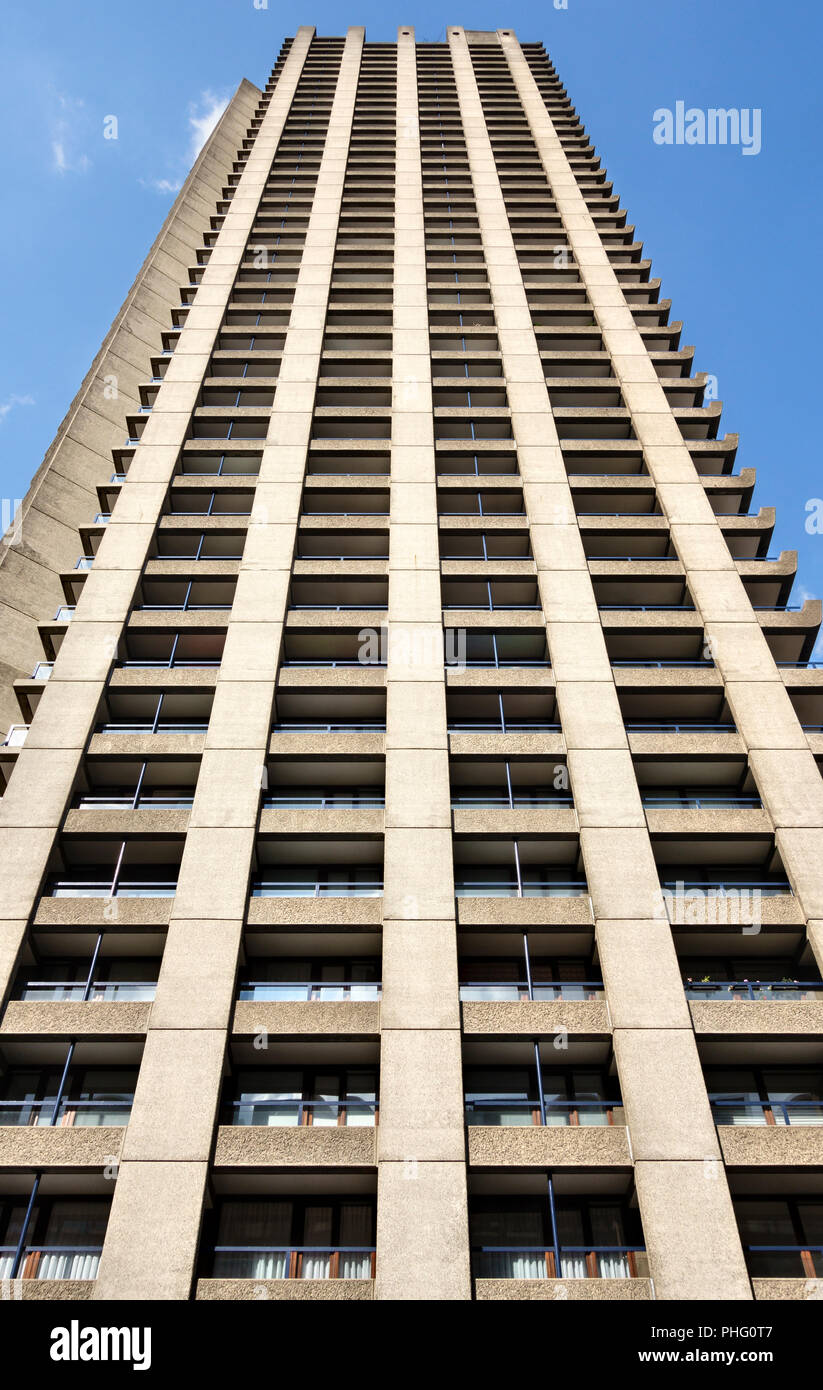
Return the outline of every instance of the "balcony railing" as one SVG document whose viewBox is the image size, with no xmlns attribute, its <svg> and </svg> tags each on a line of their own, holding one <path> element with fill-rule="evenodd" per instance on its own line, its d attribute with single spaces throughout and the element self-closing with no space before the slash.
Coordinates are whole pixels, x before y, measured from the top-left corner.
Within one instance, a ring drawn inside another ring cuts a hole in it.
<svg viewBox="0 0 823 1390">
<path fill-rule="evenodd" d="M 86 1246 L 71 1246 L 65 1245 L 43 1246 L 25 1245 L 18 1277 L 25 1279 L 64 1279 L 87 1280 L 96 1278 L 102 1245 Z M 0 1279 L 4 1280 L 10 1278 L 15 1263 L 16 1247 L 5 1245 L 0 1247 Z"/>
<path fill-rule="evenodd" d="M 544 1100 L 541 1107 L 540 1100 L 524 1100 L 502 1097 L 488 1100 L 465 1100 L 467 1125 L 517 1126 L 578 1127 L 625 1125 L 622 1101 L 602 1100 Z"/>
<path fill-rule="evenodd" d="M 789 882 L 746 880 L 711 881 L 698 879 L 689 880 L 663 881 L 661 885 L 663 889 L 675 895 L 682 891 L 686 893 L 693 890 L 700 890 L 718 897 L 728 896 L 732 897 L 755 891 L 762 897 L 771 897 L 793 894 Z"/>
<path fill-rule="evenodd" d="M 292 612 L 313 611 L 334 612 L 357 611 L 386 611 L 388 604 L 388 599 L 381 602 L 362 602 L 346 604 L 320 603 L 309 604 L 305 602 L 287 604 L 287 611 Z"/>
<path fill-rule="evenodd" d="M 382 994 L 381 982 L 308 982 L 248 981 L 240 985 L 237 998 L 242 1001 L 295 1002 L 378 1002 Z"/>
<path fill-rule="evenodd" d="M 457 897 L 514 897 L 563 897 L 586 896 L 588 891 L 586 882 L 579 880 L 557 881 L 539 878 L 519 884 L 514 881 L 500 878 L 465 876 L 455 875 L 455 893 Z"/>
<path fill-rule="evenodd" d="M 185 601 L 183 602 L 168 602 L 160 604 L 151 604 L 147 603 L 135 604 L 134 611 L 149 612 L 192 612 L 215 611 L 231 611 L 232 603 L 210 604 Z"/>
<path fill-rule="evenodd" d="M 521 732 L 560 732 L 561 723 L 543 720 L 473 720 L 461 720 L 449 721 L 447 727 L 448 733 L 482 733 L 505 734 Z"/>
<path fill-rule="evenodd" d="M 213 1277 L 268 1279 L 366 1279 L 374 1277 L 376 1251 L 374 1246 L 250 1246 L 228 1245 L 215 1247 L 212 1273 Z"/>
<path fill-rule="evenodd" d="M 625 729 L 630 732 L 653 732 L 683 734 L 695 733 L 736 732 L 736 725 L 728 722 L 687 722 L 683 723 L 673 722 L 625 720 Z"/>
<path fill-rule="evenodd" d="M 127 658 L 118 663 L 122 668 L 135 669 L 164 669 L 215 668 L 221 665 L 220 659 L 206 659 L 190 660 L 174 658 L 161 660 L 144 660 Z"/>
<path fill-rule="evenodd" d="M 55 1125 L 62 1127 L 125 1126 L 128 1122 L 133 1099 L 109 1100 L 74 1100 L 63 1096 L 57 1103 L 53 1099 L 35 1100 L 0 1100 L 0 1126 L 49 1127 Z"/>
<path fill-rule="evenodd" d="M 375 897 L 383 894 L 383 882 L 379 875 L 356 882 L 339 882 L 307 874 L 300 878 L 295 877 L 261 876 L 252 881 L 251 896 L 257 898 L 294 897 L 310 898 L 331 897 Z"/>
<path fill-rule="evenodd" d="M 332 795 L 266 794 L 263 799 L 264 807 L 269 808 L 277 806 L 289 809 L 326 809 L 343 808 L 347 809 L 380 808 L 385 807 L 385 795 L 369 797 L 361 796 Z"/>
<path fill-rule="evenodd" d="M 46 891 L 46 895 L 57 898 L 70 897 L 106 898 L 111 897 L 170 897 L 176 894 L 177 880 L 157 880 L 147 881 L 122 878 L 114 885 L 110 879 L 70 879 L 60 878 L 53 881 Z"/>
<path fill-rule="evenodd" d="M 21 1001 L 40 1002 L 149 1002 L 155 999 L 157 981 L 114 981 L 94 982 L 88 987 L 85 982 L 34 981 L 25 982 L 20 994 Z"/>
<path fill-rule="evenodd" d="M 297 732 L 329 733 L 340 732 L 385 732 L 386 726 L 385 720 L 336 721 L 327 723 L 312 721 L 282 720 L 273 726 L 272 733 L 282 732 L 286 733 Z"/>
<path fill-rule="evenodd" d="M 710 1095 L 713 1115 L 718 1125 L 792 1126 L 823 1126 L 823 1100 L 802 1101 L 798 1100 L 781 1101 L 740 1100 L 714 1098 Z"/>
<path fill-rule="evenodd" d="M 182 561 L 205 564 L 224 561 L 242 561 L 242 553 L 233 554 L 227 553 L 211 554 L 195 553 L 175 554 L 168 552 L 160 552 L 152 556 L 152 560 L 163 562 L 170 561 Z"/>
<path fill-rule="evenodd" d="M 573 807 L 573 799 L 569 796 L 562 796 L 549 793 L 543 794 L 515 793 L 511 797 L 504 795 L 496 796 L 492 794 L 472 796 L 451 795 L 451 809 L 472 808 L 501 808 L 508 809 L 538 807 Z"/>
<path fill-rule="evenodd" d="M 193 793 L 166 796 L 142 792 L 138 794 L 108 795 L 83 795 L 78 802 L 78 809 L 136 809 L 144 807 L 175 808 L 190 808 L 193 804 Z"/>
<path fill-rule="evenodd" d="M 823 1246 L 776 1245 L 750 1245 L 744 1246 L 749 1274 L 753 1277 L 790 1278 L 802 1279 L 823 1277 Z"/>
<path fill-rule="evenodd" d="M 233 1126 L 304 1127 L 372 1127 L 377 1124 L 378 1106 L 376 1101 L 342 1099 L 338 1100 L 266 1099 L 242 1099 L 228 1102 L 229 1124 Z"/>
<path fill-rule="evenodd" d="M 473 1248 L 473 1274 L 477 1278 L 548 1279 L 613 1278 L 627 1278 L 646 1277 L 648 1273 L 645 1248 L 637 1246 L 558 1246 L 559 1264 L 554 1250 L 538 1246 L 479 1246 Z"/>
<path fill-rule="evenodd" d="M 823 981 L 696 981 L 688 979 L 684 984 L 686 994 L 690 999 L 714 1001 L 731 1000 L 735 1002 L 747 1001 L 796 1002 L 812 1001 L 823 1002 Z"/>
<path fill-rule="evenodd" d="M 759 796 L 739 796 L 707 795 L 695 796 L 661 795 L 643 795 L 642 800 L 644 807 L 660 808 L 705 809 L 703 808 L 723 809 L 743 807 L 750 808 L 759 808 L 763 806 Z"/>
<path fill-rule="evenodd" d="M 318 656 L 311 659 L 298 659 L 288 658 L 281 661 L 282 668 L 327 668 L 331 669 L 342 668 L 379 668 L 386 667 L 387 663 L 385 659 L 368 656 L 361 660 L 360 657 L 327 659 Z"/>
<path fill-rule="evenodd" d="M 571 1001 L 576 1002 L 592 1002 L 606 997 L 603 982 L 531 982 L 527 980 L 506 982 L 475 982 L 461 983 L 459 987 L 460 1002 L 486 1001 L 491 1002 Z"/>
<path fill-rule="evenodd" d="M 102 723 L 97 729 L 96 733 L 137 735 L 148 734 L 190 734 L 205 733 L 208 728 L 208 720 L 196 720 L 194 721 L 165 721 L 158 723 L 151 721 L 122 721 Z"/>
<path fill-rule="evenodd" d="M 540 658 L 526 658 L 521 656 L 508 658 L 497 656 L 487 659 L 466 657 L 464 663 L 466 667 L 489 669 L 500 669 L 525 667 L 550 668 L 552 663 L 547 655 Z M 445 663 L 449 665 L 457 664 L 453 661 Z"/>
</svg>

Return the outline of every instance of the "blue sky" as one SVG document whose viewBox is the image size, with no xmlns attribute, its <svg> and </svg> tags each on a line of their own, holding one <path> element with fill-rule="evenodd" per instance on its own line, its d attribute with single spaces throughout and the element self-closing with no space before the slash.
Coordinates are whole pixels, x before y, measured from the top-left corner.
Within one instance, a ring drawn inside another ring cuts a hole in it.
<svg viewBox="0 0 823 1390">
<path fill-rule="evenodd" d="M 649 255 L 675 318 L 684 320 L 683 343 L 696 344 L 695 368 L 717 376 L 725 430 L 742 434 L 738 463 L 759 473 L 754 504 L 778 507 L 774 550 L 796 548 L 801 555 L 795 597 L 823 594 L 823 536 L 806 532 L 807 500 L 823 495 L 818 412 L 821 211 L 819 46 L 823 35 L 823 10 L 807 0 L 777 7 L 760 0 L 668 0 L 567 0 L 567 9 L 517 0 L 444 10 L 441 4 L 312 4 L 304 10 L 251 0 L 84 0 L 79 7 L 52 0 L 5 0 L 0 75 L 3 186 L 11 195 L 0 223 L 0 294 L 8 327 L 0 340 L 0 493 L 7 498 L 22 496 L 166 213 L 214 114 L 244 76 L 262 86 L 284 38 L 300 21 L 314 22 L 320 34 L 342 34 L 347 23 L 364 23 L 369 39 L 394 39 L 398 25 L 414 23 L 420 39 L 443 40 L 445 22 L 479 28 L 514 27 L 521 39 L 543 39 Z M 680 101 L 694 107 L 759 108 L 762 112 L 762 151 L 747 158 L 737 146 L 658 146 L 652 139 L 654 111 Z M 117 116 L 118 140 L 104 140 L 104 118 Z"/>
</svg>

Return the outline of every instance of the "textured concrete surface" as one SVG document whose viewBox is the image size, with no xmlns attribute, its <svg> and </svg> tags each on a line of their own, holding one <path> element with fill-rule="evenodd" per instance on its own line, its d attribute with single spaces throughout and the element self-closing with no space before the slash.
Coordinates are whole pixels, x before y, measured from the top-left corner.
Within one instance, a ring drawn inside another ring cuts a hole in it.
<svg viewBox="0 0 823 1390">
<path fill-rule="evenodd" d="M 100 1169 L 118 1160 L 126 1128 L 113 1126 L 41 1127 L 20 1127 L 2 1125 L 0 1129 L 0 1169 Z"/>
<path fill-rule="evenodd" d="M 319 1168 L 375 1167 L 376 1163 L 376 1128 L 363 1126 L 324 1127 L 304 1126 L 222 1126 L 218 1127 L 214 1161 L 215 1167 L 283 1167 L 308 1165 Z"/>
<path fill-rule="evenodd" d="M 478 1301 L 497 1301 L 501 1300 L 524 1301 L 642 1301 L 651 1300 L 653 1296 L 651 1282 L 646 1278 L 620 1279 L 595 1279 L 582 1280 L 572 1279 L 544 1279 L 527 1280 L 517 1279 L 479 1279 L 475 1281 L 475 1296 Z"/>
<path fill-rule="evenodd" d="M 578 1034 L 606 1034 L 611 1031 L 606 1001 L 593 1001 L 589 1002 L 524 1000 L 520 1001 L 468 1001 L 461 1004 L 464 1034 L 497 1033 L 507 1035 L 557 1034 L 563 1032 Z"/>
<path fill-rule="evenodd" d="M 54 1035 L 68 1037 L 79 1035 L 101 1036 L 140 1035 L 146 1031 L 152 1006 L 151 1002 L 132 1002 L 126 1001 L 54 1002 L 12 1001 L 7 1005 L 0 1028 L 0 1035 Z"/>
<path fill-rule="evenodd" d="M 261 1279 L 206 1279 L 197 1280 L 195 1297 L 199 1301 L 218 1301 L 223 1300 L 260 1301 L 274 1300 L 283 1301 L 371 1301 L 375 1297 L 373 1280 L 360 1279 L 339 1279 L 319 1280 L 297 1279 L 283 1280 Z"/>
<path fill-rule="evenodd" d="M 470 1126 L 468 1130 L 469 1163 L 472 1167 L 495 1166 L 555 1168 L 631 1167 L 631 1157 L 627 1131 L 619 1123 L 614 1125 L 556 1126 Z"/>
</svg>

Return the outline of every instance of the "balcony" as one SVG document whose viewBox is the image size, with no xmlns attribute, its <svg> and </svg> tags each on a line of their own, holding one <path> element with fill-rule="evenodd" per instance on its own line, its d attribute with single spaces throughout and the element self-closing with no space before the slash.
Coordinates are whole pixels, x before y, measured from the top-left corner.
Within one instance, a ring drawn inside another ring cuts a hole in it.
<svg viewBox="0 0 823 1390">
<path fill-rule="evenodd" d="M 154 542 L 154 554 L 147 562 L 146 573 L 149 577 L 178 574 L 178 566 L 182 574 L 192 563 L 206 567 L 211 564 L 222 574 L 224 566 L 230 566 L 226 573 L 235 573 L 234 565 L 242 559 L 246 533 L 226 530 L 214 531 L 184 531 L 158 530 Z"/>
<path fill-rule="evenodd" d="M 388 539 L 385 531 L 359 531 L 353 528 L 341 529 L 328 533 L 302 529 L 298 535 L 296 566 L 318 561 L 322 563 L 330 562 L 349 563 L 356 560 L 371 562 L 388 562 Z"/>
<path fill-rule="evenodd" d="M 619 1187 L 599 1198 L 590 1197 L 580 1190 L 580 1179 L 570 1178 L 571 1192 L 559 1195 L 556 1182 L 547 1181 L 535 1172 L 528 1180 L 528 1195 L 517 1195 L 502 1186 L 499 1195 L 472 1196 L 470 1210 L 470 1233 L 475 1296 L 479 1299 L 587 1299 L 591 1298 L 646 1299 L 651 1297 L 647 1262 L 637 1210 L 619 1194 L 626 1178 L 618 1179 Z"/>
<path fill-rule="evenodd" d="M 587 895 L 587 885 L 585 880 L 538 869 L 523 870 L 519 876 L 507 866 L 490 866 L 486 869 L 458 869 L 455 873 L 455 892 L 457 897 L 486 898 L 574 897 Z"/>
<path fill-rule="evenodd" d="M 685 983 L 686 996 L 691 1001 L 707 1001 L 713 1003 L 731 1002 L 735 1003 L 766 1002 L 781 1004 L 814 1003 L 823 1005 L 823 981 L 801 979 L 712 981 L 707 977 L 696 979 L 687 976 Z"/>
<path fill-rule="evenodd" d="M 497 787 L 479 787 L 474 784 L 456 784 L 452 783 L 452 821 L 455 835 L 487 834 L 527 836 L 541 834 L 555 838 L 577 836 L 578 829 L 571 798 L 566 795 L 553 792 L 553 788 L 529 788 L 513 782 L 509 798 Z M 456 768 L 453 775 L 460 775 Z"/>
<path fill-rule="evenodd" d="M 384 668 L 387 663 L 387 640 L 384 634 L 383 619 L 375 620 L 379 611 L 356 610 L 335 621 L 329 613 L 319 612 L 314 616 L 305 609 L 287 613 L 281 670 L 354 668 L 359 671 Z M 365 626 L 368 635 L 362 635 Z"/>
<path fill-rule="evenodd" d="M 166 632 L 158 628 L 153 630 L 148 625 L 141 630 L 130 625 L 127 631 L 124 653 L 118 665 L 125 670 L 171 670 L 216 668 L 220 666 L 225 639 L 225 629 L 212 631 L 200 629 Z M 131 622 L 140 615 L 133 613 Z"/>
<path fill-rule="evenodd" d="M 33 1297 L 88 1298 L 92 1292 L 89 1282 L 96 1277 L 110 1208 L 110 1199 L 102 1196 L 79 1198 L 60 1195 L 44 1197 L 37 1179 L 30 1196 L 0 1197 L 0 1279 L 23 1280 L 22 1297 L 27 1297 L 26 1280 L 60 1281 L 63 1286 L 52 1291 L 44 1289 Z"/>
<path fill-rule="evenodd" d="M 246 933 L 247 964 L 241 968 L 234 1019 L 234 1033 L 237 1038 L 253 1038 L 260 1028 L 282 1037 L 330 1034 L 338 1038 L 353 1036 L 377 1038 L 381 995 L 379 947 L 380 903 L 370 899 L 323 899 L 283 903 L 276 934 L 251 925 Z M 293 950 L 305 950 L 306 942 L 302 929 L 303 919 L 299 910 L 306 907 L 306 923 L 316 927 L 319 915 L 332 926 L 341 926 L 340 915 L 353 914 L 352 924 L 361 928 L 357 956 L 350 954 L 353 938 L 347 930 L 330 933 L 325 954 L 297 956 Z M 259 907 L 270 910 L 276 903 L 258 903 Z M 247 1061 L 259 1061 L 252 1049 Z M 273 948 L 288 954 L 270 954 Z M 289 936 L 290 929 L 300 935 Z"/>
<path fill-rule="evenodd" d="M 562 1245 L 548 1249 L 543 1246 L 502 1246 L 483 1245 L 472 1247 L 474 1277 L 479 1280 L 526 1280 L 549 1279 L 577 1280 L 586 1279 L 621 1280 L 647 1279 L 649 1272 L 644 1246 L 628 1246 Z M 481 1296 L 490 1297 L 484 1290 Z"/>
<path fill-rule="evenodd" d="M 465 671 L 448 671 L 447 676 L 446 709 L 450 748 L 454 766 L 457 755 L 473 754 L 494 766 L 503 767 L 490 759 L 511 756 L 513 768 L 519 766 L 519 759 L 525 755 L 562 754 L 563 749 L 554 688 L 548 673 L 527 671 L 518 675 L 516 688 L 500 689 L 501 677 L 472 668 Z"/>
<path fill-rule="evenodd" d="M 17 1247 L 0 1245 L 0 1280 L 18 1278 L 24 1280 L 61 1281 L 86 1282 L 96 1279 L 103 1244 L 87 1245 L 62 1244 L 42 1245 L 25 1244 L 20 1252 L 20 1261 L 16 1262 Z"/>
<path fill-rule="evenodd" d="M 730 1100 L 710 1094 L 713 1116 L 718 1126 L 793 1127 L 820 1127 L 823 1123 L 823 1099 L 782 1101 L 770 1099 L 765 1101 L 749 1099 Z M 820 1148 L 823 1153 L 823 1143 Z"/>
<path fill-rule="evenodd" d="M 456 898 L 545 898 L 587 896 L 587 884 L 578 869 L 579 853 L 577 834 L 575 830 L 569 833 L 533 838 L 489 838 L 485 836 L 457 836 L 454 840 L 455 863 L 453 868 Z"/>
<path fill-rule="evenodd" d="M 228 579 L 195 580 L 182 578 L 178 580 L 168 577 L 151 579 L 146 577 L 141 585 L 139 597 L 142 601 L 135 605 L 135 611 L 146 613 L 169 613 L 176 612 L 187 613 L 221 611 L 230 612 L 235 594 L 235 581 Z"/>
<path fill-rule="evenodd" d="M 381 787 L 374 787 L 329 789 L 299 786 L 289 789 L 278 789 L 264 793 L 263 806 L 267 809 L 297 810 L 376 809 L 385 807 L 385 790 Z"/>
<path fill-rule="evenodd" d="M 738 1181 L 732 1180 L 733 1200 L 741 1239 L 756 1299 L 803 1299 L 810 1295 L 809 1280 L 814 1280 L 810 1290 L 816 1289 L 823 1274 L 823 1246 L 820 1242 L 823 1211 L 816 1184 L 806 1185 L 791 1195 L 774 1186 L 780 1179 L 775 1175 L 760 1183 L 754 1194 L 736 1195 Z"/>
<path fill-rule="evenodd" d="M 256 875 L 252 880 L 251 897 L 258 898 L 296 897 L 301 898 L 374 897 L 381 896 L 383 891 L 382 872 L 376 868 L 355 868 L 347 870 L 336 866 L 329 868 L 284 869 Z"/>
<path fill-rule="evenodd" d="M 755 861 L 750 869 L 745 866 L 745 859 L 750 849 L 756 853 L 762 836 L 741 841 L 741 863 L 724 866 L 723 859 L 728 857 L 731 839 L 715 839 L 712 855 L 702 873 L 681 864 L 672 850 L 654 840 L 656 852 L 661 859 L 671 853 L 671 862 L 660 864 L 661 887 L 669 921 L 676 927 L 718 926 L 729 923 L 756 928 L 762 923 L 769 924 L 792 921 L 798 912 L 791 888 L 775 855 L 772 862 Z M 765 836 L 767 846 L 771 844 L 771 836 Z M 674 871 L 678 878 L 669 877 Z"/>
<path fill-rule="evenodd" d="M 212 1272 L 213 1279 L 253 1279 L 257 1285 L 262 1280 L 365 1280 L 374 1278 L 376 1246 L 267 1246 L 255 1244 L 247 1246 L 233 1245 L 215 1245 Z M 198 1297 L 204 1296 L 198 1290 Z"/>
<path fill-rule="evenodd" d="M 70 1070 L 62 1077 L 56 1072 L 41 1073 L 13 1067 L 5 1074 L 0 1095 L 0 1127 L 124 1127 L 129 1121 L 137 1072 L 90 1068 Z"/>
<path fill-rule="evenodd" d="M 53 960 L 49 958 L 20 968 L 13 991 L 13 999 L 22 1003 L 41 1004 L 72 1003 L 149 1003 L 155 998 L 160 962 L 159 957 L 127 958 L 115 956 L 98 957 L 89 962 L 70 958 Z"/>
<path fill-rule="evenodd" d="M 505 611 L 523 612 L 540 610 L 537 588 L 533 582 L 520 582 L 500 580 L 491 580 L 481 583 L 474 583 L 468 580 L 448 580 L 444 578 L 441 585 L 444 610 L 455 610 L 466 613 L 491 613 Z"/>
<path fill-rule="evenodd" d="M 383 990 L 378 977 L 379 963 L 366 960 L 349 963 L 333 961 L 298 961 L 276 957 L 256 957 L 241 974 L 237 997 L 239 1001 L 282 1003 L 324 1003 L 379 1002 Z"/>
<path fill-rule="evenodd" d="M 99 838 L 83 835 L 63 834 L 55 844 L 36 911 L 36 924 L 64 925 L 75 924 L 102 929 L 110 916 L 115 915 L 122 926 L 139 923 L 159 925 L 167 922 L 176 890 L 183 841 L 178 837 L 132 836 L 120 839 Z M 110 906 L 115 898 L 119 904 L 117 908 Z"/>
<path fill-rule="evenodd" d="M 168 876 L 156 877 L 151 871 L 141 874 L 127 871 L 114 878 L 104 870 L 87 874 L 54 876 L 47 882 L 46 895 L 55 898 L 163 898 L 172 897 L 176 892 L 177 880 Z"/>
<path fill-rule="evenodd" d="M 211 711 L 213 679 L 205 679 L 206 689 L 169 687 L 176 677 L 164 671 L 162 681 L 149 675 L 144 678 L 149 688 L 130 684 L 137 674 L 116 670 L 101 702 L 97 723 L 88 750 L 89 761 L 102 776 L 100 757 L 118 759 L 152 760 L 157 754 L 180 758 L 182 766 L 193 767 L 187 760 L 201 753 Z M 112 770 L 115 775 L 119 763 L 115 763 Z"/>
<path fill-rule="evenodd" d="M 374 1127 L 377 1123 L 376 1074 L 334 1074 L 327 1072 L 317 1075 L 287 1074 L 271 1069 L 261 1070 L 248 1068 L 240 1072 L 231 1088 L 232 1094 L 223 1103 L 225 1122 L 231 1126 L 298 1127 L 330 1128 L 353 1127 Z"/>
<path fill-rule="evenodd" d="M 223 1197 L 205 1223 L 201 1265 L 208 1277 L 198 1279 L 197 1299 L 252 1297 L 252 1289 L 264 1286 L 269 1299 L 338 1298 L 371 1299 L 375 1264 L 375 1202 L 373 1196 L 317 1195 L 309 1197 Z"/>
</svg>

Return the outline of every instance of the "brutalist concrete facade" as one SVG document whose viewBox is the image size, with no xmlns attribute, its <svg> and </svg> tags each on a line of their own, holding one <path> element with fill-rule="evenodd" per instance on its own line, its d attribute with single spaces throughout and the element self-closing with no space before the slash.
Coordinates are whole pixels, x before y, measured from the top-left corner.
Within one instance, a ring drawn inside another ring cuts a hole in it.
<svg viewBox="0 0 823 1390">
<path fill-rule="evenodd" d="M 328 39 L 305 27 L 286 43 L 263 93 L 244 82 L 192 172 L 37 476 L 0 567 L 0 616 L 9 736 L 2 752 L 0 962 L 0 1271 L 29 1299 L 730 1299 L 819 1297 L 823 1272 L 823 1059 L 822 684 L 808 662 L 821 616 L 817 602 L 788 609 L 795 555 L 768 556 L 773 513 L 749 513 L 753 474 L 733 471 L 735 451 L 649 266 L 542 45 L 450 27 L 446 43 L 367 43 L 362 28 Z"/>
</svg>

